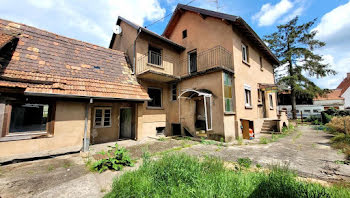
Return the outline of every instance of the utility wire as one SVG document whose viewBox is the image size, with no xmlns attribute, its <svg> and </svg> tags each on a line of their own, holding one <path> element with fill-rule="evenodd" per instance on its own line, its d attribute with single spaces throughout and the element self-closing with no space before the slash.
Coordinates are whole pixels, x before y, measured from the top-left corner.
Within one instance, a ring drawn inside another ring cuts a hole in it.
<svg viewBox="0 0 350 198">
<path fill-rule="evenodd" d="M 146 28 L 151 26 L 155 24 L 168 17 L 174 13 L 174 11 L 161 18 L 155 21 L 148 25 L 145 25 L 144 28 Z M 197 0 L 192 0 L 186 4 L 184 5 L 188 5 Z"/>
</svg>

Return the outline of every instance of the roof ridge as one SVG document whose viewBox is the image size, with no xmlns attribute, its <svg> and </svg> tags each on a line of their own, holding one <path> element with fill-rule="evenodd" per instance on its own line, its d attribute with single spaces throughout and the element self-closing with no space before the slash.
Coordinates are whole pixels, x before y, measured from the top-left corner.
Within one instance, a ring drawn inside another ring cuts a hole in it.
<svg viewBox="0 0 350 198">
<path fill-rule="evenodd" d="M 10 27 L 16 29 L 33 33 L 37 33 L 33 31 L 30 31 L 30 29 L 34 29 L 39 31 L 43 33 L 47 33 L 57 37 L 54 39 L 64 41 L 63 39 L 59 39 L 61 38 L 65 38 L 65 39 L 88 45 L 102 49 L 107 51 L 118 52 L 116 53 L 126 54 L 123 52 L 118 50 L 112 49 L 95 44 L 80 40 L 72 38 L 62 35 L 42 29 L 32 26 L 17 22 L 4 19 L 0 18 L 0 24 L 6 25 L 3 23 L 14 23 L 25 27 L 29 29 L 24 30 L 23 28 L 19 27 L 19 28 L 12 26 Z M 97 48 L 93 48 L 95 49 Z"/>
</svg>

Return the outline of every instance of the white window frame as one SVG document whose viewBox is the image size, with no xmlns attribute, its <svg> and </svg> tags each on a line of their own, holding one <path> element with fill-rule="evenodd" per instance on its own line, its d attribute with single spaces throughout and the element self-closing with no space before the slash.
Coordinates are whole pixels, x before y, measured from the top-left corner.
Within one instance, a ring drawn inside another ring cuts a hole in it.
<svg viewBox="0 0 350 198">
<path fill-rule="evenodd" d="M 244 44 L 242 42 L 242 61 L 246 63 L 248 63 L 248 47 Z"/>
<path fill-rule="evenodd" d="M 147 93 L 149 89 L 156 89 L 160 90 L 160 95 L 161 93 L 160 97 L 160 101 L 161 105 L 159 107 L 157 106 L 158 107 L 154 106 L 149 106 L 148 101 L 147 104 L 147 108 L 152 109 L 162 109 L 163 107 L 163 97 L 162 99 L 163 95 L 163 91 L 162 88 L 152 87 L 148 87 L 147 89 Z"/>
<path fill-rule="evenodd" d="M 269 93 L 269 100 L 270 110 L 273 110 L 274 108 L 273 98 L 273 94 L 271 93 Z"/>
<path fill-rule="evenodd" d="M 252 108 L 252 102 L 251 98 L 252 94 L 251 92 L 251 88 L 250 86 L 245 84 L 244 87 L 245 104 L 245 107 Z M 246 90 L 250 91 L 249 92 L 248 99 L 248 104 L 247 101 L 247 97 Z"/>
<path fill-rule="evenodd" d="M 112 123 L 111 125 L 112 119 L 112 108 L 110 107 L 95 107 L 94 110 L 94 128 L 104 128 L 111 127 Z M 96 126 L 96 111 L 98 110 L 102 110 L 101 125 Z M 109 125 L 104 125 L 105 119 L 105 112 L 106 110 L 110 110 L 110 116 Z"/>
</svg>

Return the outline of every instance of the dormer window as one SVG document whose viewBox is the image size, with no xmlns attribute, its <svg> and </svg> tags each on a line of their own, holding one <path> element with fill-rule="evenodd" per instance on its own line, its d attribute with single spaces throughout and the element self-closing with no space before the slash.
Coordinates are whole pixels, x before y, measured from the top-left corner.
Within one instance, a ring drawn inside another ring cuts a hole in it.
<svg viewBox="0 0 350 198">
<path fill-rule="evenodd" d="M 151 64 L 161 66 L 162 64 L 162 58 L 161 49 L 150 46 L 149 45 L 148 52 L 148 63 Z"/>
</svg>

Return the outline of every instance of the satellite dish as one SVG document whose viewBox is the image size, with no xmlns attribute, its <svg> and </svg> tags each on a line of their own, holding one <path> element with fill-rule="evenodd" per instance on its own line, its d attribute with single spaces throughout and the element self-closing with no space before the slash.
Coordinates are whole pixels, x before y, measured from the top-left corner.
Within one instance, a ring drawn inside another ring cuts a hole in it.
<svg viewBox="0 0 350 198">
<path fill-rule="evenodd" d="M 122 33 L 122 29 L 121 26 L 117 25 L 113 28 L 113 32 L 118 35 Z"/>
</svg>

